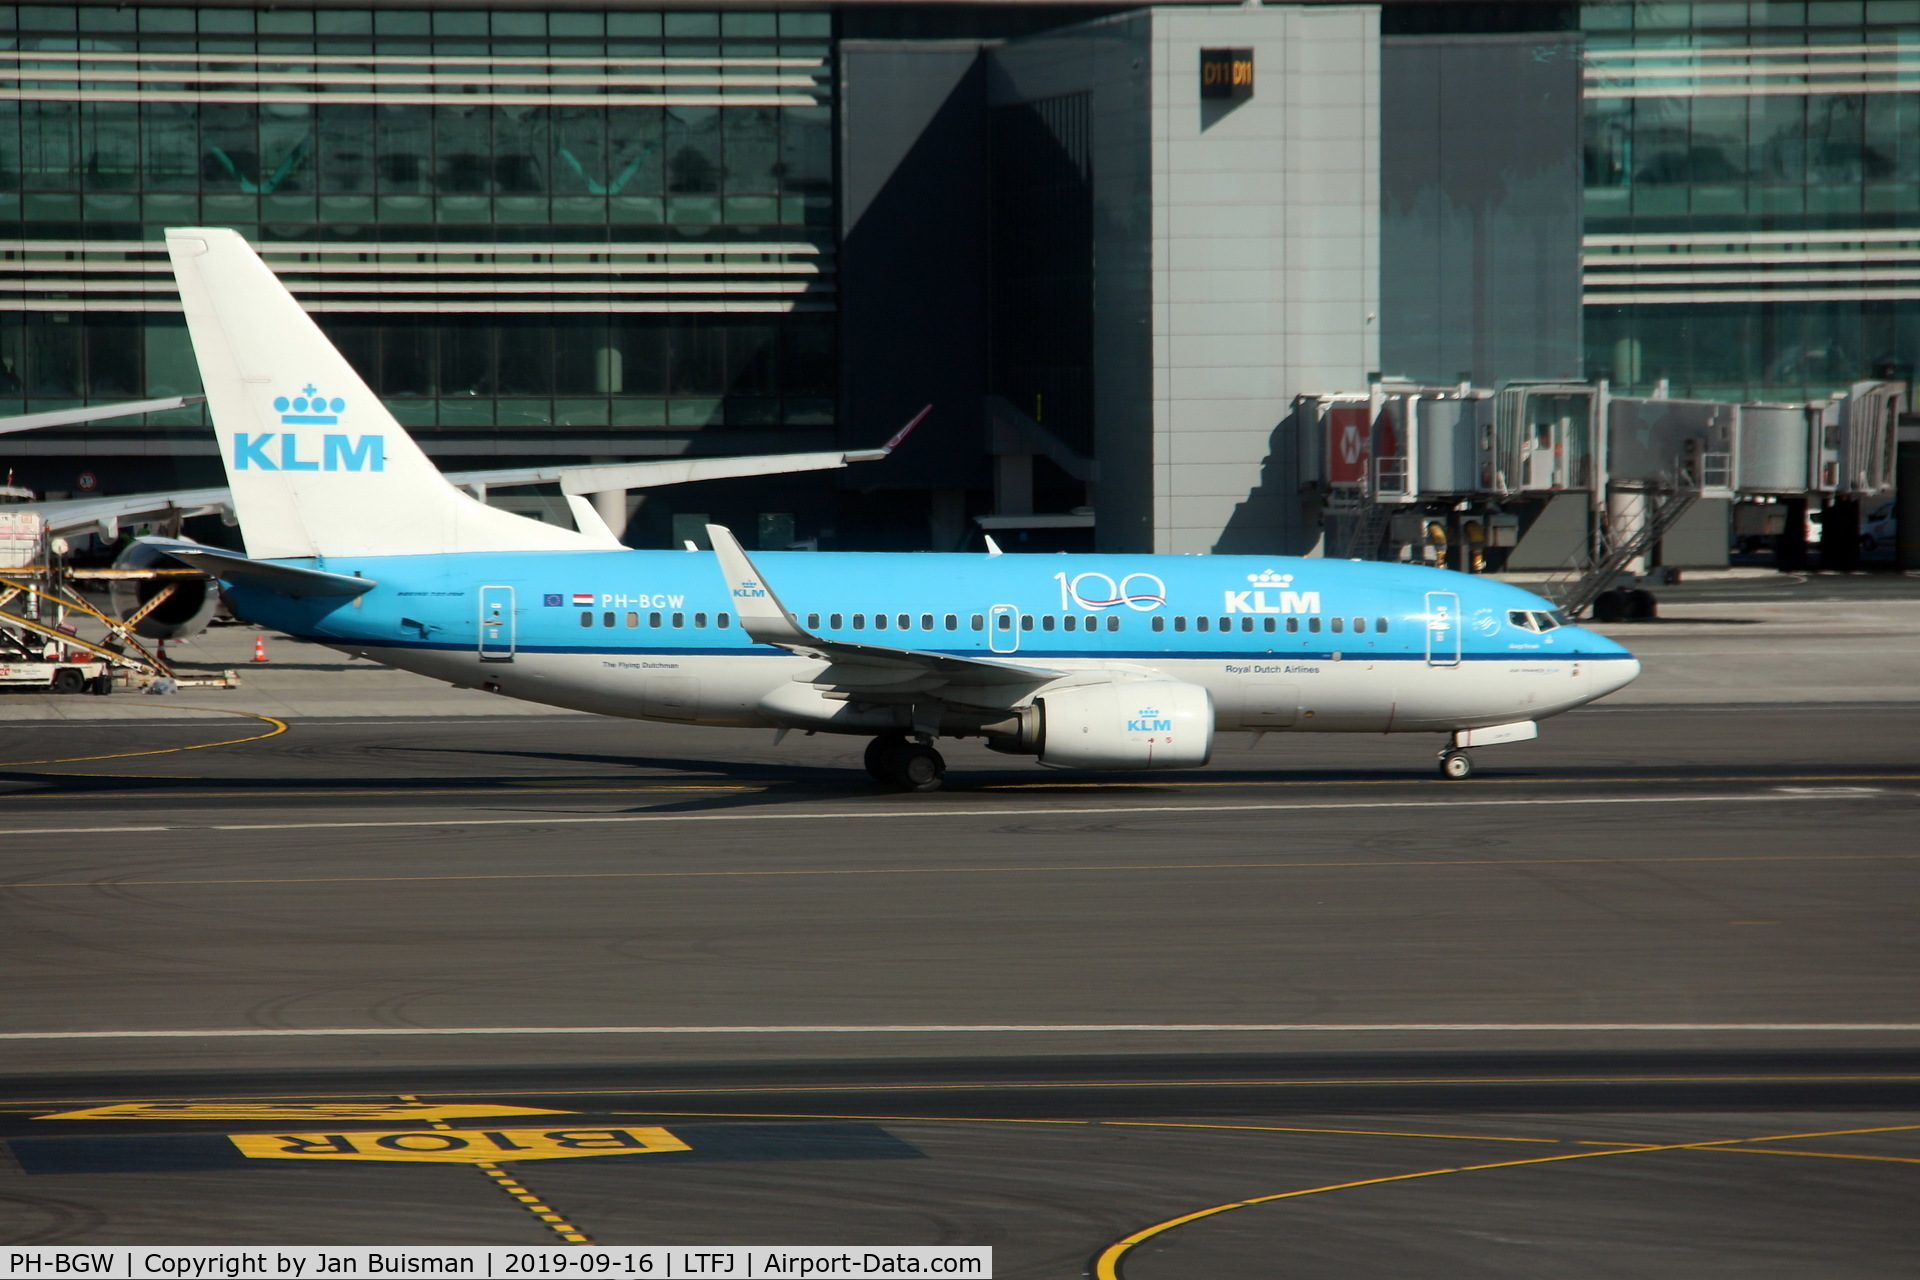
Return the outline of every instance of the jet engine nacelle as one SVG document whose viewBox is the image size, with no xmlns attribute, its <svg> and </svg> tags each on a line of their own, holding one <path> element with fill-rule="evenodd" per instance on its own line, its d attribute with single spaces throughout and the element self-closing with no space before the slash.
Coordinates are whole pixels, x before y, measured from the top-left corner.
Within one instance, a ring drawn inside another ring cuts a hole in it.
<svg viewBox="0 0 1920 1280">
<path fill-rule="evenodd" d="M 154 640 L 183 640 L 205 631 L 220 602 L 217 585 L 207 578 L 177 577 L 114 580 L 109 590 L 114 616 L 125 619 L 170 585 L 175 588 L 171 596 L 134 626 L 135 635 Z M 113 565 L 117 569 L 183 569 L 182 563 L 149 545 L 135 542 L 122 552 Z"/>
<path fill-rule="evenodd" d="M 1193 768 L 1205 765 L 1210 757 L 1215 718 L 1210 694 L 1201 685 L 1165 680 L 1141 680 L 1065 687 L 1038 697 L 1039 763 L 1050 767 L 1089 770 L 1123 770 Z"/>
</svg>

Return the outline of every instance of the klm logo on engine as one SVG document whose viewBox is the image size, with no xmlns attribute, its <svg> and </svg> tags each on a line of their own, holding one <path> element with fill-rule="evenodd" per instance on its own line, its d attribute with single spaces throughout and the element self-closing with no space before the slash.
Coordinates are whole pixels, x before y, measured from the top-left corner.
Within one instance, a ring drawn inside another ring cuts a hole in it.
<svg viewBox="0 0 1920 1280">
<path fill-rule="evenodd" d="M 1162 717 L 1162 713 L 1156 708 L 1142 708 L 1135 716 L 1127 720 L 1127 731 L 1138 733 L 1169 732 L 1174 728 L 1172 719 Z"/>
<path fill-rule="evenodd" d="M 1267 570 L 1260 573 L 1247 575 L 1247 579 L 1253 590 L 1225 591 L 1223 610 L 1227 613 L 1286 614 L 1317 614 L 1321 611 L 1320 593 L 1316 591 L 1296 591 L 1291 589 L 1293 575 Z"/>
<path fill-rule="evenodd" d="M 254 470 L 288 472 L 384 472 L 384 436 L 327 433 L 320 437 L 317 457 L 314 452 L 312 436 L 292 431 L 234 434 L 233 468 L 237 471 Z M 338 426 L 348 405 L 344 398 L 324 396 L 311 381 L 295 397 L 277 396 L 271 404 L 283 427 Z"/>
</svg>

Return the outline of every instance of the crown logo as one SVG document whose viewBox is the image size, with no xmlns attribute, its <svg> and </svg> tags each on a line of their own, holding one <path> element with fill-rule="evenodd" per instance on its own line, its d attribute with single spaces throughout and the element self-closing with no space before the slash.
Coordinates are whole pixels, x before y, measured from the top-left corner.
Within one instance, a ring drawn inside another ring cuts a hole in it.
<svg viewBox="0 0 1920 1280">
<path fill-rule="evenodd" d="M 273 408 L 281 417 L 281 422 L 286 425 L 336 425 L 339 421 L 339 416 L 346 408 L 346 401 L 340 397 L 329 398 L 319 393 L 315 386 L 309 382 L 297 397 L 278 396 L 273 402 Z"/>
<path fill-rule="evenodd" d="M 1270 569 L 1257 574 L 1251 574 L 1247 576 L 1247 581 L 1252 585 L 1262 587 L 1269 586 L 1284 587 L 1290 584 L 1294 576 L 1290 574 L 1280 574 Z"/>
<path fill-rule="evenodd" d="M 1141 717 L 1157 717 L 1161 714 L 1156 708 L 1144 708 L 1139 710 L 1137 714 Z"/>
</svg>

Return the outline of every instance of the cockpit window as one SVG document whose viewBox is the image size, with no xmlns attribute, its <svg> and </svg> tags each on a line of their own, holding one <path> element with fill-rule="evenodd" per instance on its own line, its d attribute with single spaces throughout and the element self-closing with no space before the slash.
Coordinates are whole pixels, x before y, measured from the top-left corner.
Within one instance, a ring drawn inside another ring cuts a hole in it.
<svg viewBox="0 0 1920 1280">
<path fill-rule="evenodd" d="M 1534 612 L 1532 616 L 1539 631 L 1546 632 L 1556 629 L 1563 624 L 1553 613 L 1545 612 Z"/>
<path fill-rule="evenodd" d="M 1558 626 L 1568 626 L 1573 625 L 1563 610 L 1556 609 L 1549 612 L 1548 615 Z"/>
<path fill-rule="evenodd" d="M 1509 611 L 1508 618 L 1510 625 L 1522 629 L 1531 631 L 1537 629 L 1534 619 L 1538 616 L 1526 611 L 1515 610 Z"/>
</svg>

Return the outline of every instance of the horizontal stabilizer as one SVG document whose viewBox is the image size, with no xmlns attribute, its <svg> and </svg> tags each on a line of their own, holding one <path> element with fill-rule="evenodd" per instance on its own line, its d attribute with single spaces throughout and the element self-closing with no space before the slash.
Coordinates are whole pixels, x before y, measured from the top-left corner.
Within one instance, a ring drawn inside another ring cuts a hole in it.
<svg viewBox="0 0 1920 1280">
<path fill-rule="evenodd" d="M 338 574 L 287 564 L 251 559 L 241 554 L 188 541 L 147 536 L 138 540 L 233 586 L 269 591 L 296 598 L 358 596 L 377 585 L 375 580 Z"/>
</svg>

